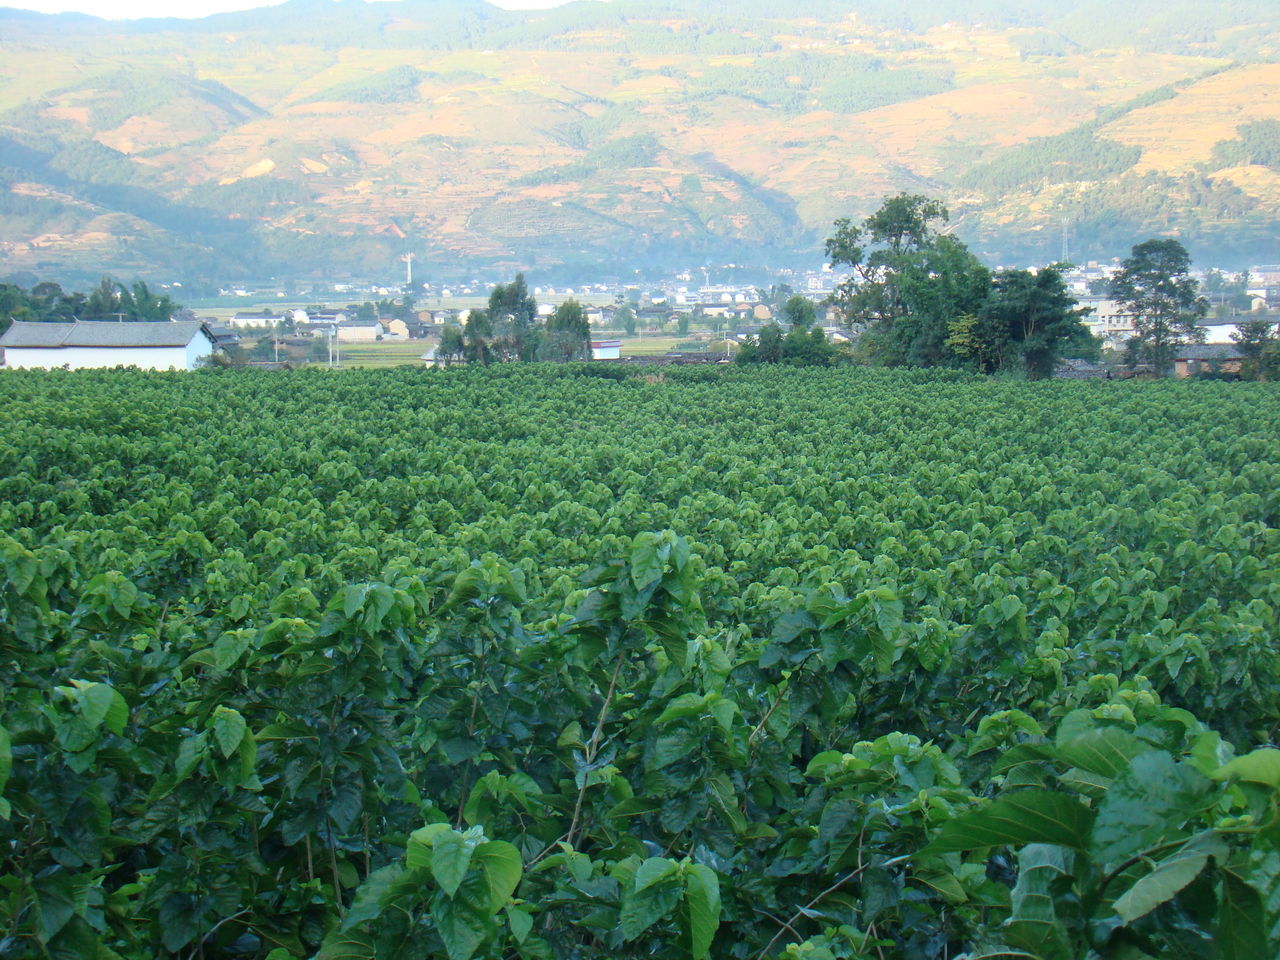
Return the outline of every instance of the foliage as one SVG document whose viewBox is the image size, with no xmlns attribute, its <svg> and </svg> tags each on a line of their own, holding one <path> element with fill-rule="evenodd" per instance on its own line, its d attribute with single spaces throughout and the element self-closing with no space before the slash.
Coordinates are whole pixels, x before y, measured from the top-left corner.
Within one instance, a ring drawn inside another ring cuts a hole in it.
<svg viewBox="0 0 1280 960">
<path fill-rule="evenodd" d="M 836 358 L 836 347 L 827 340 L 823 329 L 808 322 L 795 324 L 786 332 L 775 322 L 768 323 L 760 330 L 755 339 L 742 345 L 734 358 L 736 363 L 746 365 L 765 363 L 781 363 L 793 366 L 831 366 Z"/>
<path fill-rule="evenodd" d="M 1199 283 L 1190 276 L 1190 256 L 1180 242 L 1172 239 L 1151 239 L 1135 246 L 1112 279 L 1111 294 L 1124 309 L 1134 317 L 1137 344 L 1141 357 L 1162 374 L 1169 368 L 1178 343 L 1203 342 L 1204 333 L 1196 323 L 1208 312 L 1208 303 L 1199 293 Z"/>
<path fill-rule="evenodd" d="M 1280 340 L 1277 329 L 1277 323 L 1274 318 L 1257 317 L 1238 320 L 1236 325 L 1237 329 L 1231 336 L 1244 358 L 1242 373 L 1246 376 L 1258 379 L 1273 379 L 1278 370 L 1274 369 L 1277 350 Z"/>
<path fill-rule="evenodd" d="M 994 158 L 972 169 L 959 178 L 959 185 L 997 197 L 1023 188 L 1051 184 L 1111 179 L 1131 169 L 1142 156 L 1140 146 L 1128 146 L 1098 135 L 1096 122 L 1069 132 L 1050 137 L 1037 138 L 1002 152 Z"/>
<path fill-rule="evenodd" d="M 515 364 L 448 371 L 6 372 L 0 388 L 0 942 L 9 957 L 473 958 L 882 956 L 894 960 L 1016 951 L 1037 958 L 1275 955 L 1275 902 L 1280 662 L 1276 654 L 1280 394 L 1268 383 L 1004 383 L 952 372 L 767 367 L 676 370 L 648 380 L 611 366 Z"/>
<path fill-rule="evenodd" d="M 546 321 L 542 352 L 543 358 L 561 361 L 591 360 L 591 330 L 580 304 L 572 298 L 562 303 Z"/>
<path fill-rule="evenodd" d="M 999 271 L 995 277 L 991 294 L 984 311 L 1000 332 L 997 344 L 1020 359 L 1028 378 L 1039 379 L 1050 376 L 1064 352 L 1070 344 L 1089 340 L 1090 334 L 1081 321 L 1086 312 L 1076 308 L 1076 301 L 1067 290 L 1060 267 L 1050 266 L 1034 272 L 1015 270 Z"/>
<path fill-rule="evenodd" d="M 111 320 L 122 319 L 136 321 L 167 322 L 183 308 L 166 294 L 154 294 L 143 281 L 136 281 L 129 287 L 106 276 L 88 295 L 77 292 L 65 293 L 60 285 L 51 281 L 39 282 L 28 290 L 12 284 L 0 284 L 0 332 L 7 328 L 12 320 L 32 322 L 71 322 L 77 319 L 90 320 Z"/>
<path fill-rule="evenodd" d="M 1240 125 L 1237 129 L 1238 136 L 1235 140 L 1222 141 L 1214 146 L 1212 162 L 1215 168 L 1253 164 L 1264 166 L 1280 172 L 1280 120 L 1261 120 Z"/>
<path fill-rule="evenodd" d="M 812 301 L 800 294 L 796 294 L 789 297 L 782 306 L 780 311 L 782 319 L 793 328 L 810 329 L 817 321 L 816 307 Z"/>
</svg>

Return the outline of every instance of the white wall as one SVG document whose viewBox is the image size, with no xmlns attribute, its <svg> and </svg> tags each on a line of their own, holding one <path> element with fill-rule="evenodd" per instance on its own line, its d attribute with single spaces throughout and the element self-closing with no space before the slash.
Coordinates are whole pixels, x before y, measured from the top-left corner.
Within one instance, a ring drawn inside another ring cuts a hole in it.
<svg viewBox="0 0 1280 960">
<path fill-rule="evenodd" d="M 1201 328 L 1206 332 L 1206 344 L 1234 344 L 1233 335 L 1238 333 L 1238 326 L 1234 323 L 1204 323 Z"/>
<path fill-rule="evenodd" d="M 12 368 L 54 368 L 67 366 L 71 369 L 104 368 L 119 366 L 134 366 L 143 369 L 168 370 L 192 370 L 200 358 L 209 356 L 213 347 L 203 335 L 198 335 L 187 347 L 71 347 L 49 348 L 11 347 L 5 349 L 6 365 Z"/>
<path fill-rule="evenodd" d="M 185 348 L 187 370 L 195 369 L 211 356 L 214 351 L 214 344 L 203 332 L 199 332 Z"/>
</svg>

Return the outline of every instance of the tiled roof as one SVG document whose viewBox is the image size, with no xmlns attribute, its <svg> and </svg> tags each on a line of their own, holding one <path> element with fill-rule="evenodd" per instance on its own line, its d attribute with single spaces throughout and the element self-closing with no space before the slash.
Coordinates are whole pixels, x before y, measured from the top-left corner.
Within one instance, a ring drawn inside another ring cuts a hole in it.
<svg viewBox="0 0 1280 960">
<path fill-rule="evenodd" d="M 163 347 L 186 346 L 202 330 L 213 340 L 206 326 L 201 321 L 163 322 L 134 322 L 80 321 L 73 323 L 51 323 L 15 321 L 0 339 L 0 347 Z"/>
<path fill-rule="evenodd" d="M 1180 346 L 1176 349 L 1175 360 L 1222 360 L 1243 358 L 1243 354 L 1236 346 L 1227 344 L 1193 344 Z"/>
</svg>

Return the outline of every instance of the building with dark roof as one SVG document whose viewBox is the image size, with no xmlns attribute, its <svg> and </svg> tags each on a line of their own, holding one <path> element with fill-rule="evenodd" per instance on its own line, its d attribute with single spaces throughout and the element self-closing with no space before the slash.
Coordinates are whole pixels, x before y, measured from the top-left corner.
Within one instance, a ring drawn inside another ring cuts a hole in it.
<svg viewBox="0 0 1280 960">
<path fill-rule="evenodd" d="M 161 370 L 191 370 L 202 364 L 213 352 L 216 340 L 206 325 L 201 321 L 163 322 L 121 322 L 79 321 L 72 323 L 14 321 L 0 339 L 5 366 L 12 368 L 79 369 L 124 366 Z"/>
</svg>

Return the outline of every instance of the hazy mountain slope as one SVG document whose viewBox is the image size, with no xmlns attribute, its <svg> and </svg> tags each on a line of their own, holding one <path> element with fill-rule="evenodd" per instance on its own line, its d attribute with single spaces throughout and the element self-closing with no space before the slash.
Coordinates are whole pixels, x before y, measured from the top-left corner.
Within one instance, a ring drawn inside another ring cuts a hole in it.
<svg viewBox="0 0 1280 960">
<path fill-rule="evenodd" d="M 884 194 L 905 188 L 947 197 L 965 237 L 994 262 L 1057 257 L 1065 228 L 1073 253 L 1111 256 L 1152 231 L 1177 233 L 1216 260 L 1276 257 L 1278 173 L 1251 156 L 1271 128 L 1250 128 L 1250 147 L 1235 143 L 1241 124 L 1280 119 L 1280 12 L 1273 3 L 1245 0 L 1225 10 L 1182 2 L 1132 4 L 1109 15 L 1115 29 L 1098 30 L 1104 6 L 1092 0 L 1016 3 L 1003 0 L 839 3 L 823 0 L 793 6 L 750 0 L 731 18 L 712 0 L 587 2 L 519 15 L 474 0 L 294 0 L 276 7 L 200 20 L 111 24 L 75 16 L 44 17 L 0 9 L 0 251 L 8 270 L 62 273 L 113 269 L 189 278 L 324 272 L 393 274 L 399 254 L 412 249 L 427 270 L 473 270 L 487 264 L 620 270 L 711 260 L 815 259 L 833 218 L 867 212 Z"/>
</svg>

